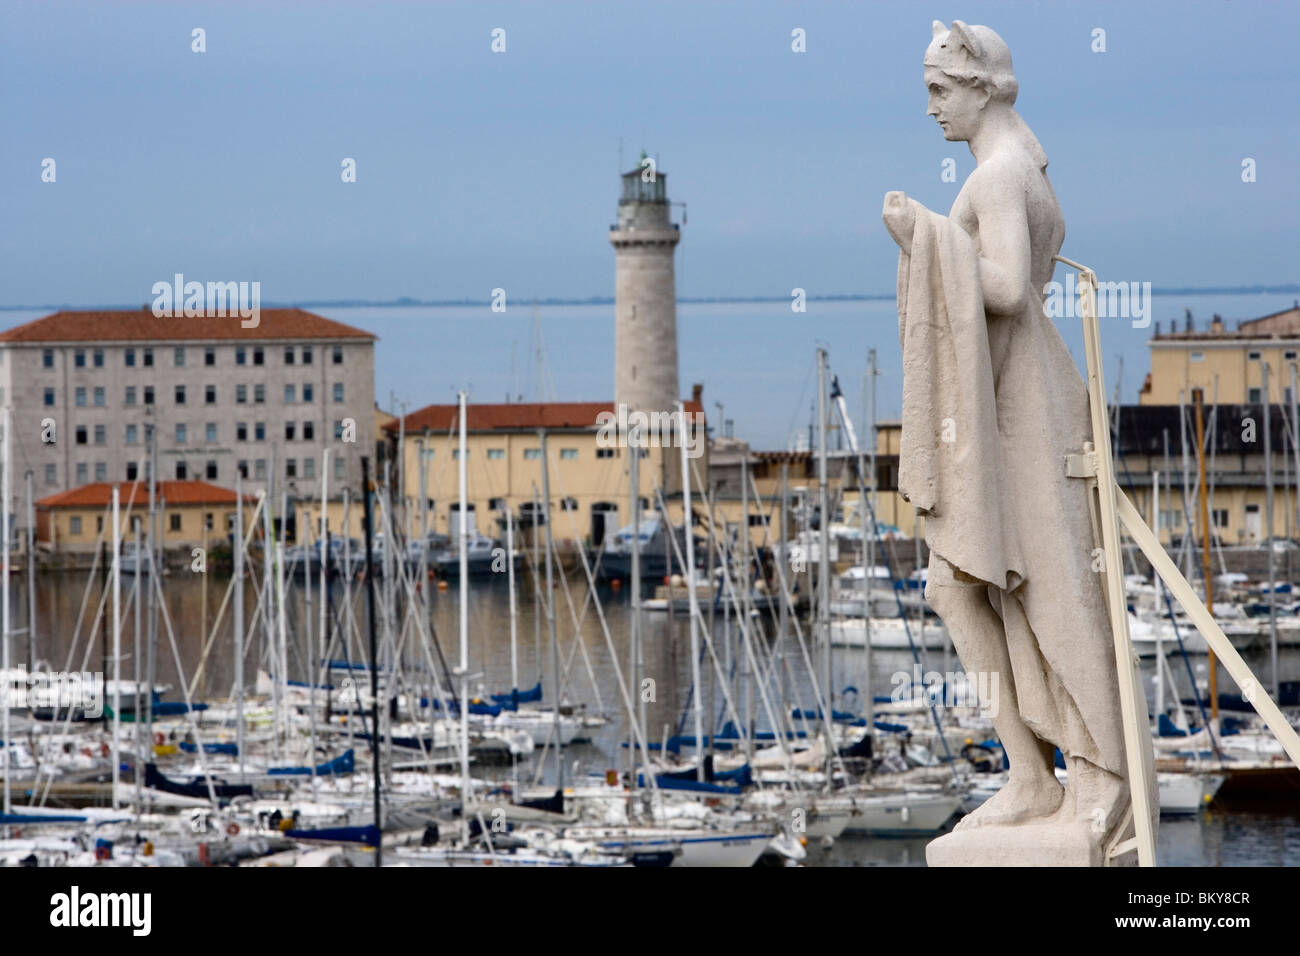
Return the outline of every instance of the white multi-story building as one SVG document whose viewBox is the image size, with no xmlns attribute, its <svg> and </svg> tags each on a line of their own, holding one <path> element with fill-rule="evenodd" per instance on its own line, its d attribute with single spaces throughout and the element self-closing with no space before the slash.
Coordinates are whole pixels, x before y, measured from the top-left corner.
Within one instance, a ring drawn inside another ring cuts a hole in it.
<svg viewBox="0 0 1300 956">
<path fill-rule="evenodd" d="M 240 472 L 250 493 L 273 486 L 300 500 L 319 497 L 323 450 L 330 449 L 329 497 L 336 498 L 344 485 L 359 487 L 361 456 L 375 454 L 374 335 L 299 309 L 264 309 L 257 328 L 243 328 L 239 317 L 158 318 L 146 309 L 138 311 L 63 311 L 0 333 L 0 404 L 12 407 L 15 497 L 21 501 L 24 472 L 32 471 L 37 498 L 95 482 L 144 480 L 148 475 L 151 431 L 156 437 L 159 480 L 201 480 L 232 488 Z"/>
</svg>

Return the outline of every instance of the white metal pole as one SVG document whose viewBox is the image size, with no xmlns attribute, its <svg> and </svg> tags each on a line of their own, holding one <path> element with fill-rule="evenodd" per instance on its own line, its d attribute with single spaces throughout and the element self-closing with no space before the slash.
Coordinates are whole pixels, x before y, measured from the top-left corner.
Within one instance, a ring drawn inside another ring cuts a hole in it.
<svg viewBox="0 0 1300 956">
<path fill-rule="evenodd" d="M 690 612 L 691 661 L 693 694 L 694 728 L 697 758 L 697 781 L 704 782 L 704 755 L 703 722 L 701 710 L 700 636 L 698 631 L 700 617 L 694 571 L 695 564 L 693 538 L 690 476 L 687 436 L 687 422 L 684 403 L 677 403 L 680 431 L 678 435 L 682 476 L 683 518 L 687 567 L 683 569 L 687 582 Z M 673 533 L 669 522 L 669 534 Z"/>
<path fill-rule="evenodd" d="M 112 490 L 112 525 L 113 547 L 112 584 L 113 626 L 113 677 L 114 683 L 113 706 L 113 740 L 111 749 L 113 764 L 112 779 L 113 787 L 112 804 L 114 809 L 119 808 L 120 760 L 119 742 L 121 723 L 121 696 L 120 692 L 121 676 L 121 585 L 120 568 L 121 536 L 120 487 L 114 483 Z"/>
<path fill-rule="evenodd" d="M 462 821 L 463 836 L 468 839 L 469 807 L 472 801 L 469 767 L 468 726 L 468 599 L 467 512 L 467 394 L 462 390 L 458 395 L 458 424 L 459 544 L 459 646 L 460 698 Z"/>
</svg>

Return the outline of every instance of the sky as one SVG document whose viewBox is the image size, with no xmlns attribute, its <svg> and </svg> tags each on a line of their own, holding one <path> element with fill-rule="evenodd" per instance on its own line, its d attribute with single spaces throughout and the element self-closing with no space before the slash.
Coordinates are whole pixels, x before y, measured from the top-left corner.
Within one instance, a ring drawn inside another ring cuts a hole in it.
<svg viewBox="0 0 1300 956">
<path fill-rule="evenodd" d="M 946 142 L 926 110 L 921 63 L 934 15 L 992 26 L 1010 45 L 1021 90 L 1017 106 L 1043 145 L 1068 228 L 1063 254 L 1093 266 L 1102 277 L 1169 288 L 1294 284 L 1300 190 L 1300 72 L 1293 67 L 1300 5 L 1292 2 L 968 3 L 528 3 L 41 3 L 0 1 L 0 305 L 132 305 L 150 301 L 152 284 L 178 272 L 198 281 L 261 281 L 263 302 L 287 303 L 344 299 L 483 300 L 502 287 L 513 310 L 537 298 L 612 296 L 615 263 L 606 233 L 616 214 L 619 171 L 632 168 L 642 148 L 657 158 L 683 226 L 676 264 L 681 297 L 888 294 L 895 289 L 897 252 L 879 219 L 883 193 L 896 188 L 945 213 L 974 163 L 965 144 Z M 773 328 L 803 366 L 820 332 L 812 311 Z M 356 160 L 356 182 L 342 182 L 343 160 Z M 944 159 L 954 160 L 957 182 L 942 181 Z M 551 341 L 549 348 L 582 350 L 584 341 Z M 54 159 L 55 182 L 41 180 L 45 159 Z M 192 51 L 195 28 L 204 30 L 205 52 Z M 804 31 L 806 52 L 792 51 L 795 29 Z M 505 52 L 491 51 L 497 28 L 504 30 Z"/>
</svg>

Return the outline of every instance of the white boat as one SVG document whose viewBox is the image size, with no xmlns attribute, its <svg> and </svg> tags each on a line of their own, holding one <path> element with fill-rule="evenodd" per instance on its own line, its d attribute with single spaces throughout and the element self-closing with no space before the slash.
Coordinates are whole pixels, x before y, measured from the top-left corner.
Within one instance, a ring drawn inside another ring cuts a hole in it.
<svg viewBox="0 0 1300 956">
<path fill-rule="evenodd" d="M 927 621 L 923 633 L 918 621 L 908 619 L 905 626 L 903 618 L 888 618 L 872 618 L 871 623 L 871 647 L 878 649 L 908 649 L 912 647 L 940 650 L 948 643 L 947 630 L 937 619 L 933 622 Z M 847 618 L 830 622 L 831 644 L 838 647 L 863 648 L 865 641 L 866 630 L 861 619 Z"/>
<path fill-rule="evenodd" d="M 1159 790 L 1159 806 L 1162 814 L 1184 814 L 1195 813 L 1210 803 L 1225 780 L 1225 774 L 1193 771 L 1181 772 L 1159 771 L 1157 775 Z"/>
</svg>

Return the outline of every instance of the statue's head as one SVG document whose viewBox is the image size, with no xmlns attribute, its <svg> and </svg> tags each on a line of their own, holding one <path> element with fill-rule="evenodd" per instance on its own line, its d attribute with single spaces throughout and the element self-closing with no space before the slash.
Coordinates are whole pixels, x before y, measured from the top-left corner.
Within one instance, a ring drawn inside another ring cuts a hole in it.
<svg viewBox="0 0 1300 956">
<path fill-rule="evenodd" d="M 1011 107 L 1016 100 L 1018 85 L 1013 73 L 1010 51 L 1002 39 L 986 26 L 970 26 L 954 20 L 950 29 L 937 20 L 932 24 L 933 38 L 924 55 L 924 78 L 929 95 L 927 114 L 935 116 L 949 141 L 969 141 L 981 124 L 986 110 Z"/>
</svg>

